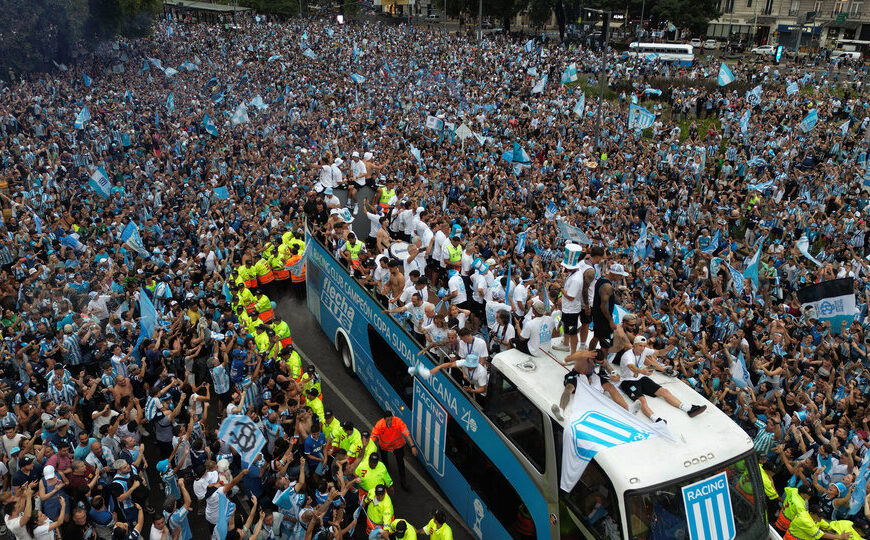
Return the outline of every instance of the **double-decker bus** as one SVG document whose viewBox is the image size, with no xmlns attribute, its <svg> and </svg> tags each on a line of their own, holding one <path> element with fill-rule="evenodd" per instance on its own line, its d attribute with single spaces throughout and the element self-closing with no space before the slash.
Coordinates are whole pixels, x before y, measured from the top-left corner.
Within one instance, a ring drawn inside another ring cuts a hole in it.
<svg viewBox="0 0 870 540">
<path fill-rule="evenodd" d="M 398 320 L 381 312 L 383 307 L 315 237 L 308 235 L 306 269 L 308 307 L 338 351 L 345 368 L 357 376 L 384 410 L 390 410 L 407 424 L 419 450 L 418 457 L 477 538 L 489 540 L 528 538 L 554 540 L 583 538 L 616 539 L 700 538 L 687 532 L 690 527 L 707 524 L 706 540 L 779 538 L 767 525 L 759 466 L 749 436 L 718 409 L 677 379 L 655 374 L 653 378 L 684 401 L 708 405 L 707 411 L 693 420 L 657 399 L 649 399 L 651 408 L 667 419 L 677 441 L 656 437 L 599 450 L 571 492 L 560 491 L 564 429 L 573 429 L 550 410 L 560 399 L 566 368 L 552 358 L 534 358 L 516 351 L 507 351 L 494 356 L 485 400 L 480 404 L 445 371 L 423 378 L 409 375 L 409 366 L 431 368 L 441 361 L 437 354 L 420 355 L 421 346 Z M 728 500 L 728 513 L 707 512 L 707 508 L 683 504 L 682 488 L 709 480 L 719 481 L 721 497 L 715 502 Z M 561 361 L 565 353 L 555 353 Z"/>
</svg>

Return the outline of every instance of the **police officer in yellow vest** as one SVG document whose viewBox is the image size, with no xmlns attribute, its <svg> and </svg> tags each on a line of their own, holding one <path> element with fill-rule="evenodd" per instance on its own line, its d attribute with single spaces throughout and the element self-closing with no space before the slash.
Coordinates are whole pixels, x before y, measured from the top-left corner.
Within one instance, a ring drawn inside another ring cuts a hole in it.
<svg viewBox="0 0 870 540">
<path fill-rule="evenodd" d="M 768 460 L 764 460 L 762 464 L 759 465 L 760 469 L 760 473 L 766 498 L 767 513 L 769 525 L 774 525 L 779 512 L 779 497 L 770 475 L 774 473 L 774 466 L 772 462 Z"/>
<path fill-rule="evenodd" d="M 271 345 L 269 333 L 273 331 L 264 325 L 259 325 L 256 329 L 254 340 L 255 345 L 259 353 L 265 353 L 270 350 Z"/>
<path fill-rule="evenodd" d="M 318 393 L 319 396 L 322 390 L 321 380 L 314 366 L 308 366 L 300 381 L 303 385 L 303 388 L 306 392 L 311 389 L 315 389 Z"/>
<path fill-rule="evenodd" d="M 385 211 L 390 209 L 393 205 L 393 201 L 397 198 L 396 190 L 385 185 L 379 188 L 378 191 L 380 195 L 378 201 L 380 208 Z"/>
<path fill-rule="evenodd" d="M 350 268 L 356 269 L 359 268 L 360 263 L 359 256 L 361 252 L 365 250 L 364 244 L 358 240 L 353 232 L 349 232 L 347 235 L 347 240 L 339 252 L 348 264 Z"/>
<path fill-rule="evenodd" d="M 324 420 L 322 428 L 322 432 L 329 442 L 329 449 L 336 449 L 340 447 L 338 442 L 343 433 L 341 427 L 341 423 L 338 419 L 334 417 L 334 413 L 330 410 L 324 410 Z"/>
<path fill-rule="evenodd" d="M 461 235 L 460 233 L 455 233 L 450 237 L 450 242 L 446 244 L 447 253 L 446 256 L 448 269 L 454 269 L 458 271 L 461 271 L 462 246 L 460 245 Z"/>
<path fill-rule="evenodd" d="M 322 424 L 324 420 L 325 413 L 322 400 L 319 397 L 318 391 L 313 388 L 305 392 L 306 400 L 306 406 L 310 407 L 312 411 L 316 416 L 318 421 Z"/>
<path fill-rule="evenodd" d="M 798 488 L 790 487 L 785 487 L 784 491 L 782 507 L 774 523 L 774 527 L 780 535 L 785 535 L 789 528 L 791 522 L 796 514 L 805 510 L 807 502 L 812 494 L 811 488 L 802 484 Z"/>
<path fill-rule="evenodd" d="M 289 326 L 284 320 L 278 319 L 269 326 L 274 330 L 280 341 L 282 346 L 286 347 L 292 343 L 291 332 Z"/>
<path fill-rule="evenodd" d="M 822 510 L 818 504 L 814 503 L 807 506 L 808 508 L 800 511 L 795 515 L 790 524 L 788 530 L 783 537 L 783 540 L 816 540 L 820 539 L 843 540 L 849 540 L 851 536 L 850 532 L 839 533 L 831 531 L 822 531 L 819 525 L 820 517 Z"/>
<path fill-rule="evenodd" d="M 261 287 L 271 284 L 274 280 L 274 275 L 269 258 L 264 254 L 257 262 L 254 267 L 256 271 L 258 283 Z"/>
<path fill-rule="evenodd" d="M 287 347 L 282 348 L 279 354 L 279 358 L 282 363 L 287 366 L 287 369 L 291 378 L 298 383 L 300 380 L 302 375 L 301 364 L 301 358 L 292 345 L 285 346 Z"/>
<path fill-rule="evenodd" d="M 394 519 L 390 525 L 384 527 L 381 533 L 383 539 L 396 540 L 417 540 L 417 533 L 413 526 L 404 519 Z"/>
<path fill-rule="evenodd" d="M 266 294 L 260 294 L 256 301 L 256 310 L 261 321 L 268 324 L 274 320 L 274 304 Z"/>
<path fill-rule="evenodd" d="M 367 525 L 366 532 L 371 533 L 378 525 L 382 528 L 391 524 L 394 517 L 394 511 L 392 502 L 384 484 L 378 484 L 373 491 L 368 493 L 363 504 L 367 520 Z"/>
<path fill-rule="evenodd" d="M 352 422 L 346 421 L 341 426 L 341 430 L 337 438 L 337 443 L 340 448 L 346 451 L 348 458 L 352 462 L 359 456 L 362 449 L 362 438 L 359 431 Z"/>
<path fill-rule="evenodd" d="M 424 534 L 429 535 L 432 540 L 453 540 L 452 530 L 446 522 L 446 515 L 442 509 L 435 509 L 432 514 L 432 518 L 428 524 L 422 528 L 417 530 L 417 534 Z"/>
<path fill-rule="evenodd" d="M 388 487 L 392 486 L 393 482 L 385 465 L 380 461 L 378 453 L 374 452 L 366 459 L 360 462 L 354 471 L 360 481 L 358 485 L 360 502 L 362 504 L 369 491 L 373 490 L 378 485 L 384 485 Z"/>
<path fill-rule="evenodd" d="M 249 288 L 252 289 L 256 287 L 258 283 L 257 278 L 257 273 L 255 267 L 251 265 L 250 261 L 245 261 L 239 269 L 239 274 L 244 280 L 244 285 Z"/>
</svg>

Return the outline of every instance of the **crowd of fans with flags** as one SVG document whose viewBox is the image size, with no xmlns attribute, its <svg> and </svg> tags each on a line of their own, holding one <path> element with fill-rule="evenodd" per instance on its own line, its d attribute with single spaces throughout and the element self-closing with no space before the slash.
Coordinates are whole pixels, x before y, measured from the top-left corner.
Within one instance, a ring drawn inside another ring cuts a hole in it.
<svg viewBox="0 0 870 540">
<path fill-rule="evenodd" d="M 629 274 L 615 292 L 622 310 L 636 315 L 640 332 L 680 377 L 746 428 L 769 467 L 775 489 L 811 490 L 829 518 L 867 526 L 868 352 L 867 149 L 870 99 L 862 89 L 866 69 L 825 59 L 791 66 L 700 59 L 684 68 L 610 51 L 605 56 L 608 86 L 623 86 L 619 98 L 599 104 L 596 89 L 604 52 L 497 36 L 482 41 L 405 26 L 265 21 L 258 18 L 228 27 L 164 19 L 148 39 L 114 42 L 78 63 L 7 83 L 0 100 L 0 291 L 4 396 L 1 405 L 4 521 L 16 539 L 137 537 L 148 522 L 151 538 L 192 538 L 186 515 L 200 500 L 218 538 L 343 538 L 351 531 L 354 485 L 352 467 L 365 461 L 340 446 L 357 428 L 333 424 L 324 412 L 315 373 L 302 370 L 286 325 L 273 318 L 276 285 L 262 276 L 301 277 L 305 220 L 331 237 L 337 252 L 396 308 L 403 291 L 390 278 L 420 256 L 419 275 L 445 287 L 452 251 L 461 248 L 456 272 L 468 277 L 494 271 L 506 310 L 522 316 L 543 301 L 548 311 L 559 307 L 565 241 L 604 249 L 596 271 L 618 264 Z M 245 412 L 267 442 L 262 454 L 244 463 L 209 423 L 209 406 L 222 417 Z M 372 225 L 367 251 L 376 256 L 398 239 L 409 243 L 408 260 L 368 260 L 344 226 L 363 210 Z M 446 337 L 447 326 L 435 322 L 421 337 L 435 343 Z M 329 462 L 315 459 L 328 429 L 333 436 Z M 246 515 L 231 511 L 239 490 L 253 507 Z M 439 513 L 425 531 L 437 539 L 445 518 Z M 410 539 L 408 526 L 374 533 Z M 455 309 L 444 321 L 456 324 L 467 316 Z M 150 490 L 146 454 L 156 457 Z M 376 199 L 366 199 L 364 186 L 377 189 Z"/>
</svg>

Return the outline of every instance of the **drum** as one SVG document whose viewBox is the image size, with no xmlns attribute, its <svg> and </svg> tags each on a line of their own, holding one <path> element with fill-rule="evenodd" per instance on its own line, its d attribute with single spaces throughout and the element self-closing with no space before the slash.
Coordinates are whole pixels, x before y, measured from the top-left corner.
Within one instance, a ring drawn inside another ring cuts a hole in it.
<svg viewBox="0 0 870 540">
<path fill-rule="evenodd" d="M 398 259 L 403 260 L 407 259 L 408 255 L 408 250 L 409 244 L 406 242 L 393 242 L 389 249 L 390 256 Z"/>
</svg>

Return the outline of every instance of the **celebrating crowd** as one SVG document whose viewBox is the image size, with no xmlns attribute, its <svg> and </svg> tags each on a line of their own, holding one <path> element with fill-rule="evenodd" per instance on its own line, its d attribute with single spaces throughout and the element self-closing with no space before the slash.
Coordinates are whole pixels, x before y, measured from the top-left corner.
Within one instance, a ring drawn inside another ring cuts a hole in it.
<svg viewBox="0 0 870 540">
<path fill-rule="evenodd" d="M 594 374 L 607 357 L 583 350 L 598 347 L 638 362 L 621 370 L 629 378 L 652 366 L 673 372 L 748 430 L 771 478 L 770 522 L 814 528 L 797 509 L 807 507 L 832 536 L 869 523 L 862 468 L 870 440 L 866 329 L 868 293 L 864 178 L 869 99 L 861 90 L 865 69 L 820 59 L 798 67 L 734 64 L 734 86 L 716 87 L 717 61 L 699 59 L 689 69 L 611 52 L 495 37 L 480 41 L 406 26 L 324 23 L 271 23 L 257 18 L 230 27 L 164 19 L 148 39 L 116 42 L 71 66 L 9 82 L 0 99 L 0 252 L 2 320 L 2 500 L 6 527 L 16 539 L 192 538 L 200 511 L 215 538 L 319 539 L 369 535 L 385 538 L 453 538 L 444 510 L 434 510 L 428 525 L 395 518 L 404 511 L 386 466 L 395 458 L 400 488 L 406 489 L 404 453 L 417 450 L 401 420 L 388 413 L 373 427 L 340 421 L 325 407 L 316 365 L 304 366 L 274 300 L 286 289 L 304 296 L 305 226 L 309 227 L 426 347 L 456 353 L 447 364 L 475 398 L 485 403 L 489 356 L 512 347 L 534 356 L 562 346 L 578 359 L 574 376 Z M 794 293 L 806 284 L 851 276 L 859 311 L 853 322 L 836 329 L 801 307 Z M 267 442 L 250 463 L 216 432 L 224 417 L 250 416 Z M 628 105 L 654 95 L 657 120 L 649 130 L 628 128 Z M 623 85 L 622 99 L 598 103 L 592 91 L 605 54 L 609 86 Z M 674 404 L 693 417 L 703 413 L 702 405 Z M 747 365 L 748 379 L 734 376 L 738 356 Z M 799 124 L 813 110 L 819 122 L 806 131 Z M 650 387 L 630 400 L 664 395 Z"/>
</svg>

